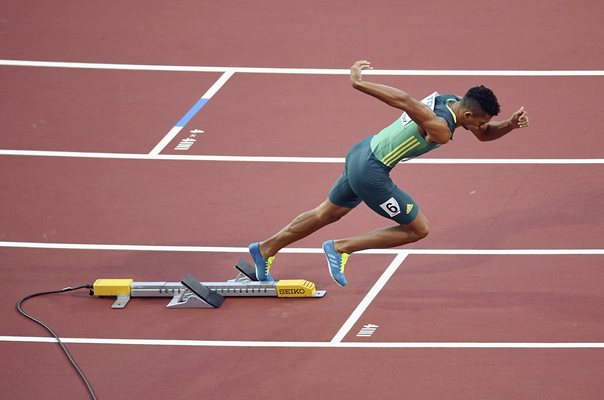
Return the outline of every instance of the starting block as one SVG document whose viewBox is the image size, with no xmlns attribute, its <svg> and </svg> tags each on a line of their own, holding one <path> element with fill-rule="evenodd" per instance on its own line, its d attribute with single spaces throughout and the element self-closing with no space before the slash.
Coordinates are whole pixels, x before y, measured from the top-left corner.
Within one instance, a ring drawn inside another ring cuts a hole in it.
<svg viewBox="0 0 604 400">
<path fill-rule="evenodd" d="M 282 280 L 274 282 L 258 281 L 255 272 L 255 267 L 242 258 L 234 267 L 240 272 L 235 278 L 226 282 L 201 282 L 190 275 L 186 275 L 181 282 L 136 282 L 132 279 L 97 279 L 93 285 L 90 294 L 99 297 L 116 296 L 117 300 L 113 303 L 112 308 L 124 308 L 133 297 L 172 297 L 166 308 L 176 309 L 193 308 L 219 308 L 223 303 L 225 297 L 301 297 L 322 298 L 327 292 L 323 290 L 317 290 L 314 283 L 304 280 Z"/>
</svg>

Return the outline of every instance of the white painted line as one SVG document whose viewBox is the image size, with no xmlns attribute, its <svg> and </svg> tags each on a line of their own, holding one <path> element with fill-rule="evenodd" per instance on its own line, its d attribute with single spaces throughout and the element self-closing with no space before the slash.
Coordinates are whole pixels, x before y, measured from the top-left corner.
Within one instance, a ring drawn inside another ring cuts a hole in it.
<svg viewBox="0 0 604 400">
<path fill-rule="evenodd" d="M 340 343 L 372 302 L 405 259 L 407 257 L 407 253 L 399 253 L 382 274 L 370 290 L 333 338 L 332 337 L 331 343 Z"/>
<path fill-rule="evenodd" d="M 604 249 L 413 249 L 409 250 L 399 250 L 399 251 L 417 255 L 604 255 Z M 373 255 L 375 250 L 369 250 L 365 252 Z"/>
<path fill-rule="evenodd" d="M 0 149 L 0 155 L 5 156 L 14 156 L 37 157 L 54 157 L 77 158 L 87 158 L 110 159 L 130 159 L 141 160 L 156 159 L 159 157 L 153 157 L 146 154 L 109 153 L 91 152 L 80 152 L 58 151 L 21 150 L 14 150 Z"/>
<path fill-rule="evenodd" d="M 276 157 L 254 156 L 233 156 L 211 155 L 188 155 L 174 154 L 159 155 L 124 153 L 109 153 L 87 152 L 48 151 L 26 150 L 4 150 L 0 149 L 0 156 L 17 156 L 40 157 L 56 157 L 79 158 L 148 160 L 183 161 L 238 162 L 266 162 L 299 163 L 331 163 L 344 164 L 344 158 L 314 157 Z"/>
<path fill-rule="evenodd" d="M 0 61 L 0 66 L 40 67 L 51 68 L 105 69 L 112 70 L 153 71 L 182 72 L 223 72 L 232 71 L 238 73 L 279 74 L 340 75 L 350 75 L 350 68 L 334 69 L 312 68 L 270 68 L 234 67 L 188 66 L 151 65 L 104 63 L 61 62 L 49 61 L 17 60 L 4 59 Z M 528 77 L 555 77 L 578 76 L 604 76 L 604 70 L 372 70 L 363 72 L 367 75 L 396 76 L 505 76 Z"/>
<path fill-rule="evenodd" d="M 150 155 L 152 156 L 157 155 L 174 139 L 183 128 L 182 126 L 173 126 L 157 145 L 153 148 L 149 154 Z"/>
<path fill-rule="evenodd" d="M 231 78 L 235 72 L 233 69 L 226 69 L 224 73 L 221 76 L 207 91 L 201 98 L 210 99 L 224 86 L 224 84 Z"/>
<path fill-rule="evenodd" d="M 231 70 L 226 70 L 221 76 L 206 92 L 197 102 L 189 112 L 173 127 L 151 151 L 148 155 L 154 156 L 160 154 L 169 143 L 173 140 L 189 121 L 224 85 L 231 77 L 235 73 Z"/>
<path fill-rule="evenodd" d="M 109 345 L 173 346 L 204 347 L 238 347 L 261 348 L 273 347 L 278 348 L 358 348 L 365 349 L 369 348 L 412 349 L 422 348 L 429 349 L 600 349 L 604 348 L 604 343 L 600 342 L 474 342 L 302 342 L 280 341 L 231 341 L 148 339 L 87 338 L 61 338 L 61 342 L 69 344 Z M 17 336 L 0 336 L 0 342 L 27 343 L 56 343 L 55 338 L 45 337 Z"/>
<path fill-rule="evenodd" d="M 416 158 L 405 162 L 409 163 L 420 164 L 541 164 L 545 165 L 552 164 L 604 164 L 604 159 L 494 159 L 461 159 L 444 158 L 440 159 L 430 158 Z"/>
<path fill-rule="evenodd" d="M 171 252 L 208 252 L 212 253 L 216 252 L 233 253 L 245 253 L 248 251 L 247 247 L 220 247 L 198 246 L 173 246 L 151 245 L 134 245 L 112 244 L 81 244 L 57 243 L 13 242 L 4 242 L 0 242 L 0 247 L 19 248 L 53 249 L 62 250 L 95 250 L 118 251 L 148 251 Z"/>
<path fill-rule="evenodd" d="M 174 155 L 122 153 L 79 152 L 59 151 L 20 150 L 0 149 L 0 156 L 52 157 L 108 159 L 153 160 L 178 161 L 238 162 L 294 163 L 317 163 L 344 164 L 344 157 L 297 157 L 275 156 L 239 156 L 217 155 L 186 155 L 174 154 Z M 568 159 L 486 159 L 460 158 L 417 158 L 404 162 L 412 164 L 442 164 L 446 165 L 483 164 L 491 164 L 498 165 L 503 164 L 526 165 L 581 165 L 604 164 L 604 158 Z"/>
<path fill-rule="evenodd" d="M 0 241 L 0 248 L 24 248 L 70 250 L 94 250 L 117 251 L 145 251 L 178 252 L 237 253 L 248 253 L 248 247 L 193 246 L 161 245 L 98 244 L 53 243 L 45 242 L 26 242 Z M 604 255 L 604 249 L 403 249 L 393 248 L 391 249 L 375 249 L 361 251 L 355 254 L 390 255 L 399 255 L 403 254 L 416 255 Z M 279 252 L 293 254 L 323 254 L 323 250 L 319 248 L 284 248 Z"/>
</svg>

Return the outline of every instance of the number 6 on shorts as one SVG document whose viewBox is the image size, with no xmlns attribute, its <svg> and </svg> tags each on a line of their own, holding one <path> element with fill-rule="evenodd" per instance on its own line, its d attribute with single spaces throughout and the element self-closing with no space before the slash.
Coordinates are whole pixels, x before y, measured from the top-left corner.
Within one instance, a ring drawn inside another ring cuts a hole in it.
<svg viewBox="0 0 604 400">
<path fill-rule="evenodd" d="M 393 197 L 392 197 L 386 201 L 379 206 L 391 217 L 393 217 L 401 213 L 401 209 L 399 204 L 395 198 Z"/>
</svg>

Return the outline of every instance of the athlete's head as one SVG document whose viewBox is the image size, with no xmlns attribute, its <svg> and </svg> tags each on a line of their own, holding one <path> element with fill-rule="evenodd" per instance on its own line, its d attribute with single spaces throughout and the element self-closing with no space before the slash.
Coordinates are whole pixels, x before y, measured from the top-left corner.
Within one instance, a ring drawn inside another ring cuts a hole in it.
<svg viewBox="0 0 604 400">
<path fill-rule="evenodd" d="M 461 125 L 466 129 L 471 129 L 482 125 L 490 121 L 492 117 L 496 115 L 501 111 L 497 99 L 492 90 L 482 85 L 469 89 L 460 102 L 461 110 Z"/>
</svg>

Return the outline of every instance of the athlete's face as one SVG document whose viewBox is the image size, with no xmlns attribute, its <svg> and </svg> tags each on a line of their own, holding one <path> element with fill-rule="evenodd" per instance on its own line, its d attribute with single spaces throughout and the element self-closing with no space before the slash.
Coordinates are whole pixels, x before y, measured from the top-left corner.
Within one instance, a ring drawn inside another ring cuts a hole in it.
<svg viewBox="0 0 604 400">
<path fill-rule="evenodd" d="M 467 111 L 463 113 L 462 123 L 461 125 L 467 130 L 475 130 L 487 123 L 491 120 L 492 116 L 485 114 L 477 114 L 471 111 Z"/>
</svg>

